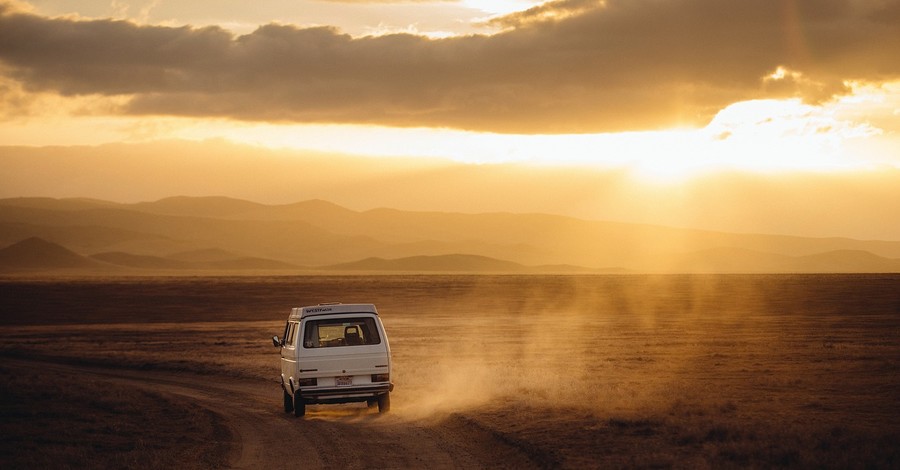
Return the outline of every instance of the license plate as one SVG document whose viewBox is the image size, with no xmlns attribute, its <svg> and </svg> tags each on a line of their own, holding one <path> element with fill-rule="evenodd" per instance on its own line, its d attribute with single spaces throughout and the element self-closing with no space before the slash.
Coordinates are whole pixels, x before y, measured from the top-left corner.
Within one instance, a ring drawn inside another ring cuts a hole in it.
<svg viewBox="0 0 900 470">
<path fill-rule="evenodd" d="M 335 377 L 335 385 L 338 386 L 351 386 L 352 384 L 352 376 L 338 376 L 340 377 Z"/>
</svg>

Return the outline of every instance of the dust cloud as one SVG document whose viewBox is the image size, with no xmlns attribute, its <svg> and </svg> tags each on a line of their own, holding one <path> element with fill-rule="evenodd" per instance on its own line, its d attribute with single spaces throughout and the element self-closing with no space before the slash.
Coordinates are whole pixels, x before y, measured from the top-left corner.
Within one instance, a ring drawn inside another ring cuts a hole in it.
<svg viewBox="0 0 900 470">
<path fill-rule="evenodd" d="M 717 276 L 595 277 L 564 276 L 535 278 L 513 277 L 484 277 L 435 310 L 418 310 L 401 315 L 382 315 L 391 335 L 394 355 L 397 409 L 412 417 L 447 414 L 491 403 L 506 402 L 538 407 L 574 407 L 598 413 L 628 413 L 635 409 L 662 408 L 667 396 L 703 371 L 718 344 L 736 345 L 734 336 L 749 333 L 748 341 L 761 341 L 771 331 L 773 318 L 761 293 L 751 285 Z"/>
</svg>

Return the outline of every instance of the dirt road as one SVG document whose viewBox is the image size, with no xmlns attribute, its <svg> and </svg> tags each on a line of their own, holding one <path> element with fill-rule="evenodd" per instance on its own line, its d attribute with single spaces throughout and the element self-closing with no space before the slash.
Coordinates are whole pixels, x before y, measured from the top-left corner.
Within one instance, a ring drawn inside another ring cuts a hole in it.
<svg viewBox="0 0 900 470">
<path fill-rule="evenodd" d="M 382 415 L 359 404 L 334 406 L 311 406 L 306 417 L 298 418 L 283 412 L 277 383 L 175 373 L 64 365 L 55 363 L 13 360 L 6 367 L 37 368 L 94 377 L 115 386 L 136 387 L 180 400 L 186 400 L 215 412 L 223 417 L 232 434 L 227 461 L 231 468 L 274 468 L 289 464 L 312 468 L 534 468 L 547 465 L 529 457 L 527 449 L 500 435 L 496 435 L 462 416 L 450 415 L 439 418 L 415 419 L 404 417 L 402 411 Z"/>
</svg>

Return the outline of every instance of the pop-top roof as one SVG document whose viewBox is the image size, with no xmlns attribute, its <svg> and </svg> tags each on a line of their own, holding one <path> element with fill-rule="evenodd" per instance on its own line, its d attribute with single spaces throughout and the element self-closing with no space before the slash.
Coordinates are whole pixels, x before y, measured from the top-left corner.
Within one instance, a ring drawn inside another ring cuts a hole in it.
<svg viewBox="0 0 900 470">
<path fill-rule="evenodd" d="M 348 313 L 369 313 L 377 315 L 377 311 L 374 304 L 353 304 L 331 303 L 323 303 L 318 305 L 293 308 L 291 312 L 290 319 L 295 320 L 317 315 L 339 314 Z"/>
</svg>

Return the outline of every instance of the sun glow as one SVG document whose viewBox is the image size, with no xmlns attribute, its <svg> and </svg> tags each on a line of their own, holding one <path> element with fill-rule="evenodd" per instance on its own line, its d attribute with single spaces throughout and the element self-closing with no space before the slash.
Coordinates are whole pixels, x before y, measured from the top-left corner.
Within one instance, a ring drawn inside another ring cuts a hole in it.
<svg viewBox="0 0 900 470">
<path fill-rule="evenodd" d="M 739 102 L 722 109 L 705 127 L 696 129 L 565 135 L 528 135 L 496 134 L 434 128 L 397 128 L 361 125 L 290 125 L 156 116 L 152 121 L 140 117 L 106 116 L 103 109 L 115 107 L 119 101 L 95 98 L 63 101 L 70 106 L 41 106 L 58 112 L 14 118 L 0 128 L 0 140 L 9 145 L 90 145 L 114 141 L 137 142 L 173 139 L 198 141 L 220 139 L 256 146 L 379 157 L 434 158 L 474 164 L 525 164 L 535 166 L 568 166 L 623 170 L 648 181 L 670 183 L 717 171 L 785 172 L 790 171 L 839 171 L 869 169 L 879 166 L 900 167 L 895 148 L 898 129 L 891 127 L 896 121 L 900 85 L 874 87 L 857 85 L 853 94 L 826 104 L 810 105 L 797 100 L 763 100 Z M 55 130 L 50 141 L 45 130 L 49 121 Z"/>
<path fill-rule="evenodd" d="M 527 9 L 543 2 L 538 1 L 518 0 L 463 0 L 462 4 L 469 8 L 482 11 L 489 14 L 498 15 L 507 14 Z"/>
<path fill-rule="evenodd" d="M 872 162 L 858 158 L 851 143 L 879 135 L 880 130 L 870 125 L 843 118 L 835 108 L 807 105 L 797 100 L 761 100 L 736 103 L 724 109 L 704 128 L 620 133 L 556 135 L 510 135 L 423 128 L 405 129 L 370 126 L 241 124 L 225 121 L 196 123 L 179 129 L 172 137 L 195 140 L 224 137 L 235 142 L 272 148 L 289 148 L 382 157 L 423 157 L 444 159 L 474 164 L 519 163 L 533 165 L 582 166 L 624 169 L 648 180 L 664 182 L 681 180 L 706 173 L 724 170 L 738 170 L 758 172 L 794 171 L 835 171 L 861 169 Z"/>
</svg>

